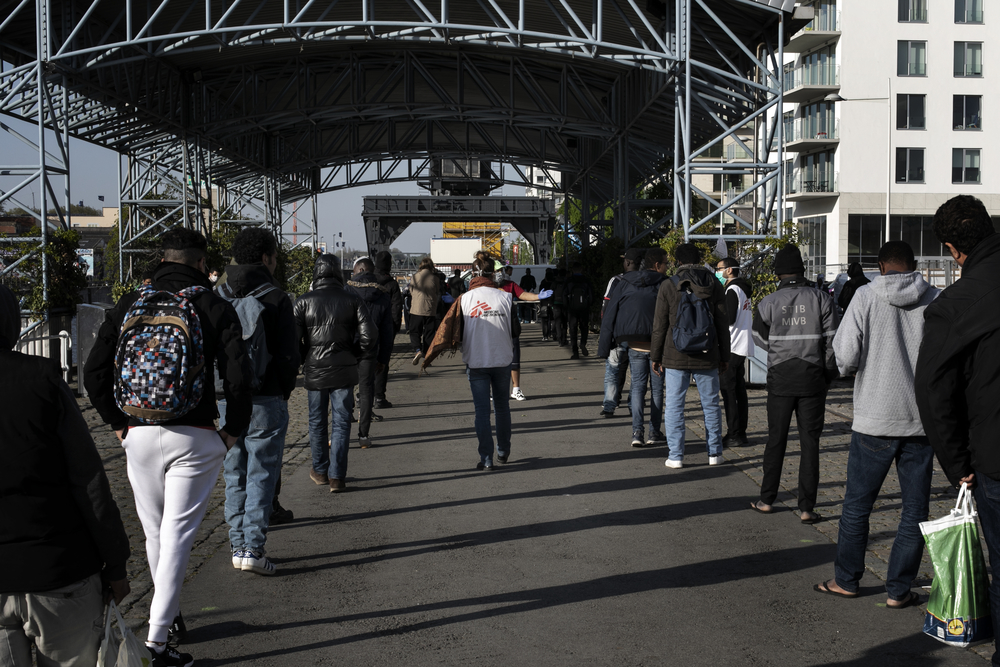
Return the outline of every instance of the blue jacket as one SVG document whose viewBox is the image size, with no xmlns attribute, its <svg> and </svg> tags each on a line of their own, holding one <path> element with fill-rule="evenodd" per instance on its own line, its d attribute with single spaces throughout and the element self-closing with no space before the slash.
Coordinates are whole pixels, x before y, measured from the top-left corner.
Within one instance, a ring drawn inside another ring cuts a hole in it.
<svg viewBox="0 0 1000 667">
<path fill-rule="evenodd" d="M 598 346 L 597 357 L 607 358 L 611 350 L 616 344 L 629 341 L 650 342 L 651 338 L 656 301 L 660 285 L 667 277 L 653 270 L 640 270 L 622 274 L 615 283 L 604 310 Z"/>
</svg>

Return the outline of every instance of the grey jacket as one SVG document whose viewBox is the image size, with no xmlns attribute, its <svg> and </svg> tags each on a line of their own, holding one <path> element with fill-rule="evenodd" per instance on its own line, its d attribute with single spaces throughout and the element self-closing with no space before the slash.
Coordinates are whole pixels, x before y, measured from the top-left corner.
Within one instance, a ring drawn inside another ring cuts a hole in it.
<svg viewBox="0 0 1000 667">
<path fill-rule="evenodd" d="M 922 436 L 924 432 L 919 415 L 914 392 L 914 376 L 920 344 L 923 336 L 924 310 L 941 291 L 929 285 L 918 272 L 882 275 L 857 290 L 846 311 L 833 343 L 840 373 L 857 372 L 854 391 L 854 431 L 872 436 L 889 437 Z"/>
<path fill-rule="evenodd" d="M 753 329 L 754 343 L 768 352 L 768 366 L 767 387 L 769 393 L 784 396 L 811 396 L 825 393 L 828 383 L 838 373 L 831 341 L 837 330 L 837 320 L 834 304 L 830 295 L 815 288 L 801 276 L 782 280 L 777 291 L 760 300 L 754 314 Z"/>
</svg>

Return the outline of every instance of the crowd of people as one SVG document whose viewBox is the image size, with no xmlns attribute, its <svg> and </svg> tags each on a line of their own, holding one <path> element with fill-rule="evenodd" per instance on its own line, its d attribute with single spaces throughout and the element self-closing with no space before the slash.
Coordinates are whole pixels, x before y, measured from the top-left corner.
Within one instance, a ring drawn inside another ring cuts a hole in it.
<svg viewBox="0 0 1000 667">
<path fill-rule="evenodd" d="M 387 365 L 405 311 L 416 363 L 426 368 L 444 351 L 461 351 L 475 411 L 479 471 L 507 463 L 512 454 L 511 400 L 525 400 L 519 386 L 519 339 L 523 320 L 540 319 L 543 339 L 572 345 L 572 357 L 586 356 L 589 315 L 594 293 L 579 264 L 547 271 L 535 290 L 534 277 L 519 284 L 485 252 L 476 257 L 468 284 L 458 274 L 446 280 L 427 259 L 410 283 L 408 310 L 386 253 L 356 261 L 349 277 L 334 255 L 318 256 L 312 289 L 293 302 L 276 284 L 278 242 L 262 228 L 243 229 L 232 245 L 233 262 L 215 284 L 207 275 L 205 237 L 177 227 L 161 236 L 163 258 L 146 286 L 122 297 L 99 330 L 82 379 L 96 411 L 122 442 L 154 587 L 146 642 L 153 667 L 193 664 L 193 657 L 176 649 L 186 632 L 178 601 L 191 547 L 221 467 L 226 485 L 225 512 L 235 570 L 266 576 L 277 570 L 266 554 L 268 528 L 284 511 L 277 502 L 288 419 L 287 405 L 301 367 L 308 396 L 312 480 L 335 493 L 345 491 L 352 422 L 358 421 L 358 446 L 370 448 L 373 410 L 393 407 L 386 397 Z M 758 345 L 767 351 L 767 432 L 760 497 L 750 505 L 755 512 L 773 514 L 792 416 L 797 419 L 801 453 L 797 499 L 801 522 L 816 523 L 819 451 L 827 389 L 838 375 L 854 375 L 854 422 L 833 578 L 814 586 L 820 594 L 857 597 L 873 505 L 894 461 L 899 475 L 903 509 L 887 572 L 887 607 L 898 610 L 921 602 L 912 588 L 924 547 L 917 524 L 927 518 L 934 455 L 952 484 L 973 486 L 990 558 L 1000 558 L 1000 459 L 991 441 L 1000 413 L 989 389 L 1000 367 L 993 306 L 1000 307 L 994 276 L 1000 266 L 1000 237 L 980 200 L 960 195 L 942 205 L 934 217 L 934 232 L 962 269 L 962 278 L 943 292 L 928 284 L 917 270 L 913 249 L 903 241 L 889 241 L 878 251 L 879 276 L 853 290 L 841 319 L 831 295 L 806 280 L 802 256 L 794 245 L 784 246 L 773 259 L 778 288 L 751 307 L 752 291 L 734 258 L 722 257 L 709 269 L 697 245 L 681 243 L 670 256 L 660 248 L 628 250 L 604 294 L 597 355 L 606 360 L 602 417 L 615 416 L 627 371 L 631 376 L 632 446 L 667 444 L 667 468 L 685 466 L 685 400 L 693 380 L 704 418 L 709 466 L 722 465 L 724 448 L 749 444 L 744 363 Z M 51 362 L 12 351 L 19 334 L 18 302 L 0 286 L 0 401 L 8 408 L 0 413 L 0 490 L 7 518 L 0 526 L 0 556 L 21 566 L 0 579 L 2 664 L 30 665 L 33 645 L 40 664 L 95 665 L 105 603 L 127 596 L 128 539 L 97 450 L 71 392 Z M 994 624 L 1000 637 L 1000 580 L 990 587 Z M 651 387 L 650 420 L 645 422 L 646 387 Z"/>
</svg>

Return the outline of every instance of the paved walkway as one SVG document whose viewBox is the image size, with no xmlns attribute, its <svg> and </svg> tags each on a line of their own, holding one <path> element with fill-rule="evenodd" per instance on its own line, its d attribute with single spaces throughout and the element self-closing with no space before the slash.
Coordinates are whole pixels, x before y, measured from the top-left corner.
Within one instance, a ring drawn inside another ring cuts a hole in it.
<svg viewBox="0 0 1000 667">
<path fill-rule="evenodd" d="M 811 585 L 831 576 L 850 429 L 850 385 L 838 383 L 832 392 L 821 454 L 821 513 L 830 519 L 813 527 L 801 525 L 794 511 L 763 517 L 746 509 L 757 493 L 765 433 L 764 392 L 751 391 L 750 447 L 725 451 L 727 465 L 708 468 L 695 391 L 689 394 L 689 438 L 685 469 L 665 469 L 666 447 L 632 449 L 627 409 L 612 419 L 599 418 L 604 362 L 592 357 L 570 362 L 568 350 L 541 341 L 538 326 L 527 325 L 524 333 L 522 389 L 530 400 L 513 404 L 514 444 L 510 464 L 492 473 L 477 472 L 471 399 L 460 358 L 443 358 L 419 378 L 400 337 L 388 391 L 395 408 L 380 411 L 387 419 L 372 426 L 374 449 L 350 449 L 349 493 L 334 495 L 310 482 L 305 392 L 293 394 L 281 503 L 296 512 L 296 522 L 272 529 L 267 548 L 280 573 L 269 579 L 231 569 L 220 479 L 192 557 L 181 604 L 191 632 L 187 649 L 204 665 L 388 664 L 548 664 L 836 665 L 984 665 L 976 653 L 946 647 L 921 635 L 923 609 L 887 610 L 882 581 L 900 507 L 894 472 L 872 518 L 873 535 L 861 599 L 841 600 L 813 593 Z M 132 540 L 132 594 L 126 601 L 127 619 L 142 631 L 151 595 L 141 532 L 124 468 L 124 453 L 83 400 Z M 791 442 L 778 503 L 794 510 L 798 454 Z M 938 471 L 931 516 L 945 514 L 954 496 Z"/>
</svg>

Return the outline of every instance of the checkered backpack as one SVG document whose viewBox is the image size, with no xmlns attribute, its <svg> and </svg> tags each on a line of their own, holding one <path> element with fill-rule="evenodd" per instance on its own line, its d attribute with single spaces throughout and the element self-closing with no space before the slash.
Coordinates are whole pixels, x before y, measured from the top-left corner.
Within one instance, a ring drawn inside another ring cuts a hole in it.
<svg viewBox="0 0 1000 667">
<path fill-rule="evenodd" d="M 199 317 L 191 301 L 197 294 L 209 290 L 200 286 L 193 286 L 174 293 L 146 286 L 140 289 L 139 297 L 126 313 L 118 339 L 115 361 L 116 370 L 115 401 L 122 411 L 148 424 L 158 424 L 178 418 L 192 410 L 202 399 L 205 383 L 205 361 L 202 329 Z"/>
</svg>

